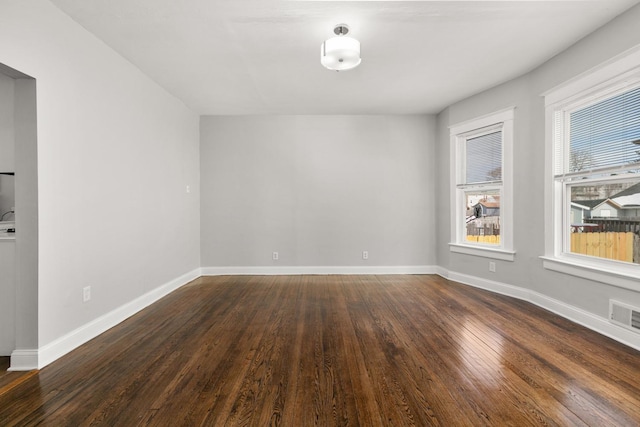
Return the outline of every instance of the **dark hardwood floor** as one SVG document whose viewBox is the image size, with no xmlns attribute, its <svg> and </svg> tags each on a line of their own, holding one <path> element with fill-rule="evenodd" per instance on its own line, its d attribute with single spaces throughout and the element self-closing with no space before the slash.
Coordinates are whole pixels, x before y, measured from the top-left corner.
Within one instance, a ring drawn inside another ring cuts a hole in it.
<svg viewBox="0 0 640 427">
<path fill-rule="evenodd" d="M 123 426 L 279 425 L 286 426 L 415 426 L 537 425 L 640 426 L 640 353 L 528 303 L 454 283 L 435 276 L 296 276 L 274 277 L 228 276 L 198 279 L 0 394 L 0 426 L 79 426 L 90 425 Z"/>
<path fill-rule="evenodd" d="M 7 392 L 12 388 L 16 386 L 23 381 L 27 379 L 30 373 L 20 372 L 11 372 L 7 371 L 10 365 L 10 357 L 6 357 L 2 356 L 4 357 L 0 357 L 0 396 Z"/>
</svg>

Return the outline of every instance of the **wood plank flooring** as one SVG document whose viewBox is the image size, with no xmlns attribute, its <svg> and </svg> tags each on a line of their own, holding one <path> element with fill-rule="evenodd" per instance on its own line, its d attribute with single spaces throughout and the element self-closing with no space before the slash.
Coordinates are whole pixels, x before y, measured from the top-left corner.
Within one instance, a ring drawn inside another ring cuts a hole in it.
<svg viewBox="0 0 640 427">
<path fill-rule="evenodd" d="M 6 357 L 2 356 L 4 357 L 0 357 L 0 397 L 4 394 L 9 392 L 9 391 L 23 382 L 27 380 L 32 376 L 37 374 L 37 371 L 23 372 L 10 372 L 6 370 L 10 367 L 10 357 Z"/>
<path fill-rule="evenodd" d="M 524 426 L 535 425 L 640 426 L 640 353 L 530 304 L 445 280 L 437 276 L 227 276 L 199 278 L 42 370 L 0 396 L 0 426 L 86 426 L 242 426 Z"/>
</svg>

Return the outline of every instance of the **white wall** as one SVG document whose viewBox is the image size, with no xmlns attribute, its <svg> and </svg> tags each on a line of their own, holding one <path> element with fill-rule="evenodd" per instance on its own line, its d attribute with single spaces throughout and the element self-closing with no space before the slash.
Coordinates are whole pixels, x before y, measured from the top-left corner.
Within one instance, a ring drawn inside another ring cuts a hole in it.
<svg viewBox="0 0 640 427">
<path fill-rule="evenodd" d="M 36 83 L 34 79 L 16 75 L 14 112 L 15 124 L 15 142 L 16 178 L 15 182 L 16 198 L 16 214 L 15 253 L 15 331 L 16 349 L 33 349 L 38 348 L 38 208 L 37 117 Z M 12 355 L 12 367 L 16 358 Z"/>
<path fill-rule="evenodd" d="M 15 348 L 15 299 L 16 295 L 15 290 L 15 244 L 13 240 L 8 240 L 0 239 L 0 356 L 10 356 Z"/>
<path fill-rule="evenodd" d="M 199 209 L 198 116 L 46 0 L 0 0 L 0 62 L 35 78 L 37 82 L 37 148 L 39 255 L 39 278 L 37 320 L 37 346 L 42 347 L 158 287 L 199 267 Z M 92 300 L 82 303 L 82 287 L 92 286 Z M 187 184 L 192 188 L 190 194 L 185 191 Z"/>
<path fill-rule="evenodd" d="M 549 299 L 585 315 L 585 319 L 592 315 L 597 317 L 596 323 L 607 319 L 609 299 L 614 298 L 640 307 L 640 293 L 543 269 L 540 256 L 544 255 L 544 211 L 545 147 L 544 92 L 634 46 L 640 44 L 638 25 L 640 21 L 640 5 L 627 12 L 530 73 L 507 83 L 452 105 L 438 116 L 437 162 L 439 166 L 437 178 L 437 198 L 446 202 L 450 199 L 449 163 L 450 149 L 448 126 L 512 106 L 516 106 L 514 148 L 515 192 L 514 209 L 516 262 L 496 261 L 497 273 L 490 273 L 488 269 L 489 260 L 485 258 L 449 252 L 450 230 L 450 217 L 445 215 L 437 236 L 437 263 L 445 270 L 480 279 L 484 283 L 496 282 L 530 290 Z M 634 340 L 640 347 L 640 336 Z"/>
<path fill-rule="evenodd" d="M 435 264 L 435 212 L 433 147 L 435 125 L 434 118 L 423 116 L 218 116 L 201 118 L 202 224 L 202 265 L 206 267 L 239 266 L 426 266 Z M 272 251 L 279 251 L 279 261 L 272 261 Z M 363 260 L 361 253 L 369 251 L 369 260 Z"/>
<path fill-rule="evenodd" d="M 14 176 L 6 175 L 0 175 L 0 215 L 6 214 L 4 218 L 5 221 L 13 221 L 15 217 L 10 211 L 12 207 L 15 207 L 15 180 Z"/>
<path fill-rule="evenodd" d="M 14 120 L 14 98 L 15 88 L 14 79 L 4 75 L 0 71 L 0 172 L 15 172 L 14 151 L 14 141 L 15 137 Z M 12 176 L 4 175 L 0 175 L 0 215 L 10 210 L 15 204 L 14 179 Z M 13 216 L 7 216 L 4 220 L 14 220 Z"/>
<path fill-rule="evenodd" d="M 3 74 L 0 69 L 0 172 L 14 172 L 14 140 L 15 136 L 14 127 L 14 98 L 15 88 L 14 79 Z"/>
</svg>

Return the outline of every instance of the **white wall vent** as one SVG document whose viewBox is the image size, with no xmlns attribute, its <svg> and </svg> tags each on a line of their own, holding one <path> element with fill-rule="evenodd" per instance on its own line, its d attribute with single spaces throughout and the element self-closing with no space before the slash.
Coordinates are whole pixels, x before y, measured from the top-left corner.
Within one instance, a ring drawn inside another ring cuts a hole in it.
<svg viewBox="0 0 640 427">
<path fill-rule="evenodd" d="M 610 300 L 610 315 L 609 317 L 611 322 L 625 327 L 640 333 L 640 308 L 634 307 L 614 300 Z"/>
</svg>

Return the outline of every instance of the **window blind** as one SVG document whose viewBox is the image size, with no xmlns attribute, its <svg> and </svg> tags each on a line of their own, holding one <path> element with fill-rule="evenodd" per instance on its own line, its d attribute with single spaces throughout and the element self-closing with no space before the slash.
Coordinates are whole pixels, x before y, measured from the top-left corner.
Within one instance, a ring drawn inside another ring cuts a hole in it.
<svg viewBox="0 0 640 427">
<path fill-rule="evenodd" d="M 466 167 L 465 183 L 467 184 L 502 181 L 502 131 L 498 131 L 477 137 L 470 138 L 466 140 L 466 157 L 465 161 Z"/>
<path fill-rule="evenodd" d="M 573 112 L 570 114 L 569 129 L 570 148 L 569 153 L 568 172 L 591 171 L 640 162 L 640 87 L 634 89 Z"/>
</svg>

